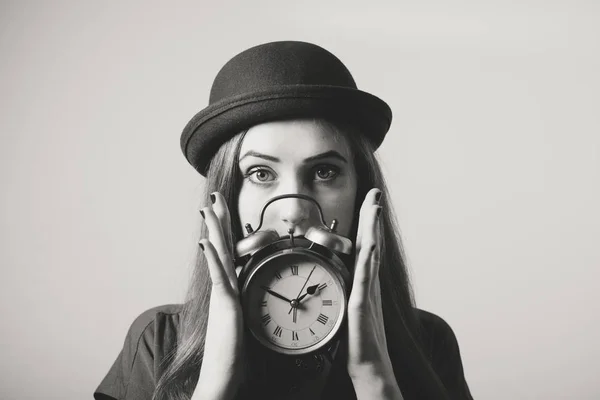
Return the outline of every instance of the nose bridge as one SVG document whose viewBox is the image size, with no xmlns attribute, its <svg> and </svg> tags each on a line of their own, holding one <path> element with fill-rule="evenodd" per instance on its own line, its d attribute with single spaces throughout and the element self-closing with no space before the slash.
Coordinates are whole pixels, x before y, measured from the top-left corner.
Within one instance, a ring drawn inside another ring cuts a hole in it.
<svg viewBox="0 0 600 400">
<path fill-rule="evenodd" d="M 309 219 L 311 211 L 312 203 L 304 199 L 296 198 L 286 198 L 278 201 L 277 200 L 280 219 L 288 225 L 301 225 L 303 221 Z M 281 187 L 280 195 L 289 194 L 301 194 L 310 195 L 306 190 L 301 179 L 296 178 L 294 179 L 289 179 L 286 184 Z"/>
</svg>

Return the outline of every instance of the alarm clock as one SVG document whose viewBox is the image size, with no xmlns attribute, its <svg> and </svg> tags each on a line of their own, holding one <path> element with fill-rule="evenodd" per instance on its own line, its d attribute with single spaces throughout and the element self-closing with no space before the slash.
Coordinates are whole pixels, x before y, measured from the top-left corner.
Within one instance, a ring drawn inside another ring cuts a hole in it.
<svg viewBox="0 0 600 400">
<path fill-rule="evenodd" d="M 236 266 L 243 266 L 239 276 L 239 285 L 245 324 L 251 335 L 262 347 L 284 356 L 295 356 L 298 363 L 309 359 L 310 355 L 329 354 L 333 343 L 337 343 L 346 318 L 351 281 L 348 268 L 353 246 L 351 240 L 336 233 L 337 220 L 333 219 L 329 227 L 325 222 L 320 205 L 312 197 L 300 194 L 287 194 L 274 197 L 265 203 L 261 211 L 259 225 L 254 231 L 250 224 L 246 224 L 247 235 L 236 244 Z M 314 203 L 319 213 L 321 225 L 309 228 L 303 237 L 294 237 L 294 232 L 290 228 L 288 235 L 281 237 L 273 230 L 260 230 L 267 207 L 274 202 L 285 198 L 298 198 Z"/>
</svg>

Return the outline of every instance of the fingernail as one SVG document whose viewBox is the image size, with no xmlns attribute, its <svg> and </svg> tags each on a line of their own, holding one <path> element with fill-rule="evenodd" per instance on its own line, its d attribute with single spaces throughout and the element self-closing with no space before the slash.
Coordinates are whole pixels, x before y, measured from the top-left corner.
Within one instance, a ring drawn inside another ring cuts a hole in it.
<svg viewBox="0 0 600 400">
<path fill-rule="evenodd" d="M 382 209 L 382 207 L 379 207 L 376 212 L 376 217 L 378 218 L 380 216 Z"/>
<path fill-rule="evenodd" d="M 216 196 L 214 194 L 210 194 L 210 198 L 213 205 L 214 204 L 216 200 Z"/>
<path fill-rule="evenodd" d="M 205 250 L 204 247 L 204 245 L 200 242 L 199 241 L 199 246 L 203 252 Z"/>
<path fill-rule="evenodd" d="M 200 213 L 203 218 L 205 218 L 205 214 L 204 214 L 203 210 L 200 210 Z"/>
<path fill-rule="evenodd" d="M 382 195 L 382 192 L 378 192 L 375 196 L 375 201 L 378 202 L 379 202 Z"/>
</svg>

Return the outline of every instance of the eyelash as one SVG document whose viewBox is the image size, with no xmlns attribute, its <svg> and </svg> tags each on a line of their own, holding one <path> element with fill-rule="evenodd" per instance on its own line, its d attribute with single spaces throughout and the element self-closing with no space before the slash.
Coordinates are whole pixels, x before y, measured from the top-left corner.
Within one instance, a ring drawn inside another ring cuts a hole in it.
<svg viewBox="0 0 600 400">
<path fill-rule="evenodd" d="M 258 166 L 256 167 L 252 167 L 244 174 L 244 178 L 250 181 L 251 183 L 261 185 L 265 185 L 270 183 L 270 181 L 263 181 L 257 180 L 255 181 L 250 178 L 258 172 L 264 171 L 273 174 L 270 169 L 265 167 Z M 328 184 L 340 174 L 340 169 L 332 165 L 317 165 L 313 170 L 314 173 L 322 169 L 326 169 L 332 172 L 334 176 L 324 179 L 317 179 L 317 181 L 326 184 Z"/>
</svg>

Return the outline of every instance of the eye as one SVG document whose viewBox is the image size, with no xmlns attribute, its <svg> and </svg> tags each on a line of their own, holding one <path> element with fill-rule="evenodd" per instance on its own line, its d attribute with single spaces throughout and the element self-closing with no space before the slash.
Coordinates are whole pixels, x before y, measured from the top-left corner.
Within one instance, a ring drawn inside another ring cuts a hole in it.
<svg viewBox="0 0 600 400">
<path fill-rule="evenodd" d="M 246 173 L 245 177 L 249 179 L 253 182 L 268 182 L 274 179 L 269 179 L 269 177 L 273 177 L 273 173 L 270 171 L 264 168 L 257 167 L 251 169 Z"/>
<path fill-rule="evenodd" d="M 329 180 L 334 178 L 339 174 L 339 170 L 335 167 L 331 165 L 320 165 L 322 166 L 318 166 L 315 170 L 317 177 L 321 180 Z"/>
</svg>

